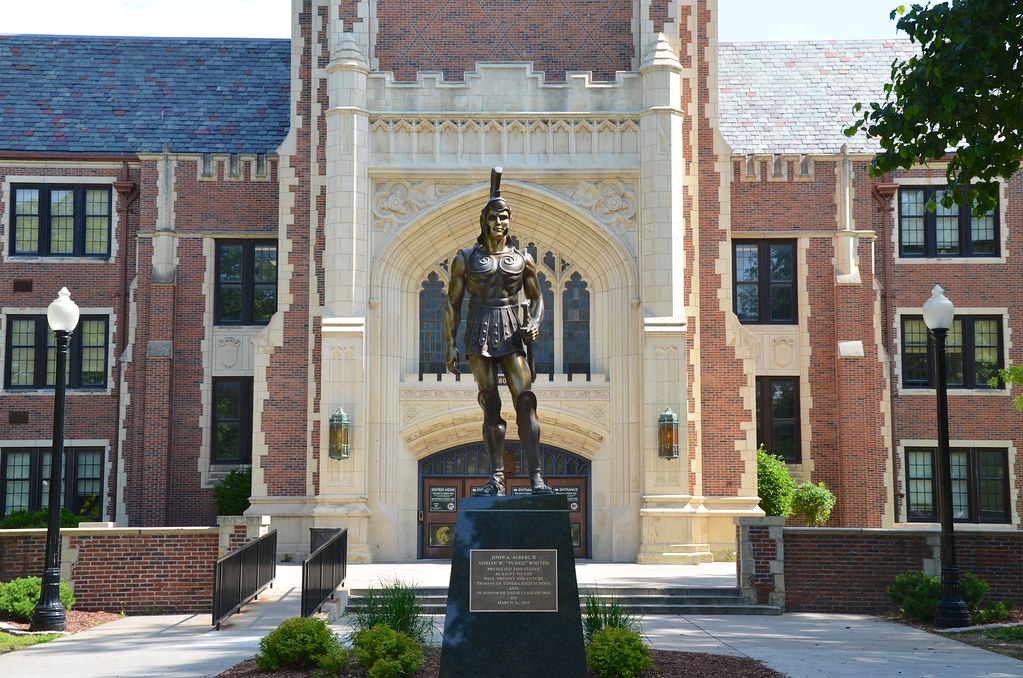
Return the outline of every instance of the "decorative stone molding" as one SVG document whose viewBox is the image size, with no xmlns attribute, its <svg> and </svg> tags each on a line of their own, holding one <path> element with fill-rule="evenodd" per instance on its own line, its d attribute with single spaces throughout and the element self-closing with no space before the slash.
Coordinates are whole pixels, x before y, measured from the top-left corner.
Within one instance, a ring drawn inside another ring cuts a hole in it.
<svg viewBox="0 0 1023 678">
<path fill-rule="evenodd" d="M 551 164 L 556 157 L 558 165 L 564 165 L 566 157 L 571 157 L 574 164 L 606 168 L 609 162 L 620 167 L 633 167 L 639 152 L 640 121 L 632 115 L 611 114 L 598 117 L 579 117 L 563 114 L 558 117 L 515 115 L 480 118 L 400 114 L 392 115 L 374 115 L 370 120 L 370 151 L 377 161 L 403 159 L 418 163 L 455 162 L 498 159 L 505 161 L 518 158 L 522 165 Z"/>
<path fill-rule="evenodd" d="M 477 388 L 455 389 L 434 389 L 426 388 L 422 389 L 412 388 L 402 388 L 400 395 L 401 401 L 414 400 L 445 400 L 450 399 L 455 402 L 475 402 L 477 392 Z"/>
<path fill-rule="evenodd" d="M 462 382 L 455 382 L 452 375 L 444 375 L 445 381 L 426 384 L 416 381 L 416 375 L 406 375 L 400 394 L 400 435 L 417 458 L 457 444 L 478 441 L 482 415 L 476 403 L 476 387 L 465 388 Z M 609 387 L 604 375 L 593 375 L 591 382 L 568 382 L 566 378 L 552 384 L 537 384 L 536 390 L 540 405 L 538 415 L 543 431 L 542 438 L 545 442 L 589 455 L 595 454 L 610 433 Z M 509 421 L 514 421 L 515 414 L 508 399 L 504 398 L 503 416 Z"/>
<path fill-rule="evenodd" d="M 372 207 L 374 220 L 373 224 L 375 229 L 391 234 L 410 221 L 427 208 L 436 205 L 443 193 L 434 182 L 414 182 L 394 180 L 375 186 Z"/>
<path fill-rule="evenodd" d="M 238 364 L 240 356 L 241 344 L 240 340 L 232 336 L 220 338 L 217 347 L 217 353 L 219 366 L 229 370 L 235 368 Z"/>
<path fill-rule="evenodd" d="M 407 426 L 423 418 L 425 409 L 421 404 L 407 403 L 402 407 L 402 426 Z"/>
<path fill-rule="evenodd" d="M 746 328 L 755 338 L 752 348 L 755 355 L 756 365 L 756 374 L 760 376 L 773 375 L 799 376 L 803 361 L 801 353 L 799 327 L 795 326 L 761 326 L 747 325 L 742 327 Z"/>
<path fill-rule="evenodd" d="M 790 337 L 773 337 L 771 344 L 774 365 L 779 368 L 787 368 L 792 365 L 795 354 L 795 341 Z"/>
<path fill-rule="evenodd" d="M 606 180 L 598 183 L 583 181 L 571 186 L 560 186 L 553 184 L 548 187 L 570 198 L 573 202 L 589 211 L 594 218 L 619 235 L 637 228 L 635 217 L 638 210 L 638 199 L 633 185 L 616 180 Z"/>
<path fill-rule="evenodd" d="M 680 352 L 676 346 L 668 345 L 659 345 L 653 347 L 654 356 L 658 359 L 664 359 L 677 360 Z"/>
<path fill-rule="evenodd" d="M 331 355 L 333 359 L 353 359 L 356 357 L 356 353 L 353 347 L 349 346 L 333 346 L 331 349 Z"/>
</svg>

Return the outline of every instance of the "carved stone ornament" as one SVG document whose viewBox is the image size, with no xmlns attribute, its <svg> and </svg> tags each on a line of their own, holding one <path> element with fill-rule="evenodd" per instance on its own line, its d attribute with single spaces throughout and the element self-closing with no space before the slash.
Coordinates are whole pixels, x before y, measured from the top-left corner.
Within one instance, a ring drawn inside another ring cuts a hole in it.
<svg viewBox="0 0 1023 678">
<path fill-rule="evenodd" d="M 241 342 L 236 337 L 226 337 L 219 340 L 219 347 L 220 363 L 223 368 L 231 369 L 237 366 L 239 359 Z"/>
<path fill-rule="evenodd" d="M 619 180 L 607 180 L 599 183 L 581 182 L 566 193 L 574 202 L 590 211 L 595 218 L 620 234 L 636 228 L 635 218 L 638 208 L 638 199 L 632 188 Z"/>
<path fill-rule="evenodd" d="M 794 342 L 791 338 L 785 337 L 775 337 L 772 342 L 773 362 L 775 367 L 783 368 L 791 366 L 794 356 Z"/>
<path fill-rule="evenodd" d="M 426 208 L 436 204 L 439 197 L 435 182 L 414 183 L 400 180 L 392 180 L 378 186 L 373 198 L 374 228 L 390 234 L 413 219 Z"/>
<path fill-rule="evenodd" d="M 403 410 L 402 425 L 406 426 L 417 421 L 422 417 L 425 410 L 424 406 L 420 404 L 405 404 Z"/>
</svg>

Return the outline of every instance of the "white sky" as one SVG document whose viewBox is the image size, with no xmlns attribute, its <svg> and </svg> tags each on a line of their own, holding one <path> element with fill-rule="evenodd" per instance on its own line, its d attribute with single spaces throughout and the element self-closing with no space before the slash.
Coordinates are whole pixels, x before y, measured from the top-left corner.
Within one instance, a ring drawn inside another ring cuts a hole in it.
<svg viewBox="0 0 1023 678">
<path fill-rule="evenodd" d="M 31 33 L 66 35 L 119 35 L 185 37 L 290 37 L 290 0 L 4 0 L 0 13 L 0 34 Z M 909 4 L 906 0 L 743 0 L 720 0 L 719 39 L 725 41 L 864 38 L 896 37 L 895 25 L 887 16 L 898 4 Z"/>
</svg>

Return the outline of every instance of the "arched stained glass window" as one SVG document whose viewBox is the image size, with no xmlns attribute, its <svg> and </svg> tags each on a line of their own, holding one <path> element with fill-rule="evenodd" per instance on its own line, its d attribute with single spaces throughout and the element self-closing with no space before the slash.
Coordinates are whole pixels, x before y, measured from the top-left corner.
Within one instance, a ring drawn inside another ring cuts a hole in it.
<svg viewBox="0 0 1023 678">
<path fill-rule="evenodd" d="M 564 374 L 590 374 L 589 336 L 590 322 L 590 297 L 587 284 L 579 273 L 575 271 L 566 283 L 562 298 L 563 327 L 564 337 Z"/>
<path fill-rule="evenodd" d="M 445 345 L 443 331 L 443 318 L 446 296 L 445 285 L 436 272 L 431 272 L 421 285 L 419 310 L 420 330 L 420 377 L 424 374 L 441 374 L 445 372 Z"/>
<path fill-rule="evenodd" d="M 529 241 L 525 248 L 537 263 L 538 276 L 546 310 L 540 328 L 540 335 L 534 347 L 538 379 L 553 379 L 556 373 L 591 375 L 590 338 L 591 308 L 588 284 L 580 271 L 559 253 L 541 243 Z M 446 370 L 443 323 L 449 262 L 445 259 L 421 282 L 419 294 L 420 339 L 419 344 L 419 376 L 444 374 Z M 472 374 L 464 354 L 465 311 L 464 306 L 456 343 L 460 356 L 459 368 L 463 375 Z M 555 295 L 555 290 L 562 290 L 560 295 Z"/>
<path fill-rule="evenodd" d="M 541 321 L 539 336 L 534 344 L 534 349 L 536 373 L 540 375 L 546 374 L 551 376 L 555 373 L 554 350 L 555 341 L 554 304 L 554 298 L 552 286 L 544 272 L 539 272 L 538 276 L 545 309 L 544 315 Z"/>
</svg>

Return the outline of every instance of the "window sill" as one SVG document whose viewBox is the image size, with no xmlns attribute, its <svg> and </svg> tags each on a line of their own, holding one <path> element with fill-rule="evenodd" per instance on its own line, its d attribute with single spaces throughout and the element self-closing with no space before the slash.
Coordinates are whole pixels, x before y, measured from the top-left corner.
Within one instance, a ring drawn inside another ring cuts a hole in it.
<svg viewBox="0 0 1023 678">
<path fill-rule="evenodd" d="M 23 263 L 76 264 L 109 264 L 114 263 L 115 259 L 112 255 L 108 254 L 100 255 L 65 255 L 53 256 L 31 255 L 17 255 L 9 254 L 5 257 L 5 261 L 12 263 Z"/>
<path fill-rule="evenodd" d="M 1011 523 L 974 523 L 954 522 L 954 531 L 959 532 L 977 532 L 994 531 L 1017 532 L 1016 526 Z M 939 522 L 900 522 L 894 526 L 899 529 L 915 529 L 940 530 L 941 526 Z"/>
<path fill-rule="evenodd" d="M 6 389 L 0 390 L 0 394 L 7 396 L 23 396 L 36 397 L 41 396 L 54 397 L 54 388 L 36 389 L 31 388 L 21 389 L 4 388 Z M 87 388 L 77 388 L 65 387 L 65 396 L 94 395 L 110 395 L 113 390 L 109 387 Z"/>
<path fill-rule="evenodd" d="M 965 256 L 947 255 L 949 256 L 927 257 L 917 257 L 895 256 L 895 265 L 904 264 L 946 264 L 957 263 L 968 264 L 972 263 L 981 264 L 1005 264 L 1006 260 L 1005 255 Z"/>
<path fill-rule="evenodd" d="M 1010 394 L 1008 389 L 1002 389 L 980 388 L 967 389 L 954 387 L 948 387 L 947 392 L 948 396 L 952 397 L 965 396 L 973 396 L 990 397 L 995 396 L 1008 397 Z M 903 386 L 899 388 L 899 395 L 912 396 L 924 396 L 935 397 L 937 388 L 928 387 L 909 387 Z"/>
</svg>

